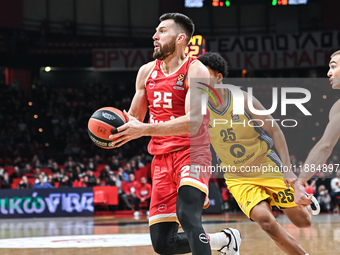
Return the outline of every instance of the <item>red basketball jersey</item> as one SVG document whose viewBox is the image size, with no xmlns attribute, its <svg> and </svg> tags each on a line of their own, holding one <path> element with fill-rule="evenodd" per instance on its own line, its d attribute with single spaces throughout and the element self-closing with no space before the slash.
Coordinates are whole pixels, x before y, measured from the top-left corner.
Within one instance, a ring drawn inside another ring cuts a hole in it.
<svg viewBox="0 0 340 255">
<path fill-rule="evenodd" d="M 161 123 L 185 115 L 185 100 L 187 92 L 186 79 L 188 70 L 190 65 L 195 59 L 187 56 L 173 73 L 168 74 L 162 69 L 161 60 L 155 60 L 153 67 L 150 72 L 145 81 L 147 96 L 149 104 L 149 123 Z M 182 147 L 191 145 L 210 146 L 210 136 L 208 127 L 209 121 L 209 115 L 204 115 L 202 124 L 197 134 L 191 136 L 191 144 L 190 141 L 190 135 L 170 136 L 153 136 L 148 146 L 149 154 L 156 155 L 164 154 Z"/>
</svg>

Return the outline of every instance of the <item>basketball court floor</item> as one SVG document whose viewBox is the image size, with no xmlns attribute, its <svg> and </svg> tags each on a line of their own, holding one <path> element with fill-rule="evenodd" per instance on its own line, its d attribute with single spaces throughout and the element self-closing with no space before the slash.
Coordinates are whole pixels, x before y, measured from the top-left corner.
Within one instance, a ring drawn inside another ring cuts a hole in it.
<svg viewBox="0 0 340 255">
<path fill-rule="evenodd" d="M 151 246 L 148 231 L 147 217 L 142 215 L 138 218 L 126 216 L 106 216 L 75 218 L 6 219 L 0 220 L 0 251 L 2 255 L 33 255 L 37 254 L 66 255 L 132 254 L 147 255 L 155 254 Z M 311 255 L 317 254 L 330 255 L 340 254 L 340 214 L 321 214 L 312 218 L 314 222 L 311 228 L 305 229 L 298 229 L 283 215 L 279 215 L 277 219 L 301 244 Z M 226 227 L 236 228 L 240 230 L 243 239 L 240 251 L 242 255 L 279 255 L 283 254 L 269 237 L 254 223 L 250 221 L 242 214 L 226 214 L 220 215 L 207 215 L 203 216 L 204 227 L 208 233 L 216 232 Z M 213 254 L 219 254 L 215 250 Z"/>
</svg>

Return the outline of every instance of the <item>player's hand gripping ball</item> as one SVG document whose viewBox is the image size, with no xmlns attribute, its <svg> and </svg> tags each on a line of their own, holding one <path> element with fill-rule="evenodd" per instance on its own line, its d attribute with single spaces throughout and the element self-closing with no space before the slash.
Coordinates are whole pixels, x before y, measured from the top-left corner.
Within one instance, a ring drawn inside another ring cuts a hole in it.
<svg viewBox="0 0 340 255">
<path fill-rule="evenodd" d="M 103 107 L 94 112 L 90 118 L 88 124 L 88 133 L 91 140 L 98 146 L 105 149 L 112 149 L 115 145 L 114 141 L 109 140 L 109 135 L 116 133 L 117 128 L 127 122 L 127 121 L 123 113 L 119 109 L 112 107 Z"/>
</svg>

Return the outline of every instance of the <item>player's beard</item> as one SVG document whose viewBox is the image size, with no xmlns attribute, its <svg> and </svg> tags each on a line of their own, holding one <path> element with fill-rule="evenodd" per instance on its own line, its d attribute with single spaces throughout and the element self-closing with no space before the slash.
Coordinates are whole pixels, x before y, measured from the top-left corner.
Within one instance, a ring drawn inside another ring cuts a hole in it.
<svg viewBox="0 0 340 255">
<path fill-rule="evenodd" d="M 154 51 L 153 56 L 154 59 L 164 60 L 165 59 L 170 55 L 174 53 L 176 48 L 176 43 L 175 45 L 176 39 L 176 37 L 174 37 L 169 43 L 165 44 L 162 47 L 160 44 L 158 51 Z"/>
</svg>

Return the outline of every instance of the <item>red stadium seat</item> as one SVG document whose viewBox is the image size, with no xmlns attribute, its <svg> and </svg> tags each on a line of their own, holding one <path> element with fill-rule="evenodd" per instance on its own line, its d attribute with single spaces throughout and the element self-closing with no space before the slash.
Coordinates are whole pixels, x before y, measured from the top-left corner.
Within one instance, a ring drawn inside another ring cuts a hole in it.
<svg viewBox="0 0 340 255">
<path fill-rule="evenodd" d="M 98 172 L 93 172 L 93 175 L 97 178 L 99 178 L 100 172 L 96 171 Z"/>
<path fill-rule="evenodd" d="M 14 171 L 14 167 L 10 166 L 12 167 L 7 166 L 5 167 L 3 167 L 5 171 L 7 171 L 10 176 Z"/>
<path fill-rule="evenodd" d="M 50 174 L 50 169 L 48 168 L 40 168 L 41 173 L 42 172 L 45 172 L 47 176 L 48 175 Z"/>
<path fill-rule="evenodd" d="M 13 178 L 13 183 L 12 181 L 11 188 L 13 189 L 17 189 L 17 185 L 20 183 L 21 179 L 22 178 Z"/>
<path fill-rule="evenodd" d="M 104 169 L 107 164 L 98 164 L 96 168 L 96 171 L 100 172 L 103 168 Z"/>
<path fill-rule="evenodd" d="M 72 185 L 74 187 L 83 187 L 82 182 L 80 181 L 76 181 L 78 180 L 74 181 L 73 180 Z"/>
<path fill-rule="evenodd" d="M 107 210 L 108 210 L 108 198 L 107 193 L 103 190 L 94 190 L 94 194 L 93 203 L 95 206 L 101 205 L 105 205 Z"/>
<path fill-rule="evenodd" d="M 32 187 L 33 187 L 33 186 L 35 183 L 35 178 L 28 178 L 28 183 L 30 183 Z"/>
<path fill-rule="evenodd" d="M 106 193 L 107 205 L 118 205 L 118 187 L 114 186 L 95 186 L 93 187 L 94 197 L 95 195 L 98 190 L 100 190 Z M 94 198 L 95 201 L 95 197 Z"/>
<path fill-rule="evenodd" d="M 136 179 L 140 181 L 141 176 L 142 177 L 146 177 L 148 180 L 148 167 L 141 167 L 136 171 L 135 172 L 139 171 L 138 172 L 139 177 L 138 179 L 136 174 Z"/>
<path fill-rule="evenodd" d="M 140 181 L 142 176 L 141 177 L 141 172 L 139 169 L 134 172 L 135 176 L 135 179 L 138 181 Z"/>
<path fill-rule="evenodd" d="M 32 173 L 27 173 L 24 175 L 28 178 L 34 178 L 34 174 Z"/>
</svg>

